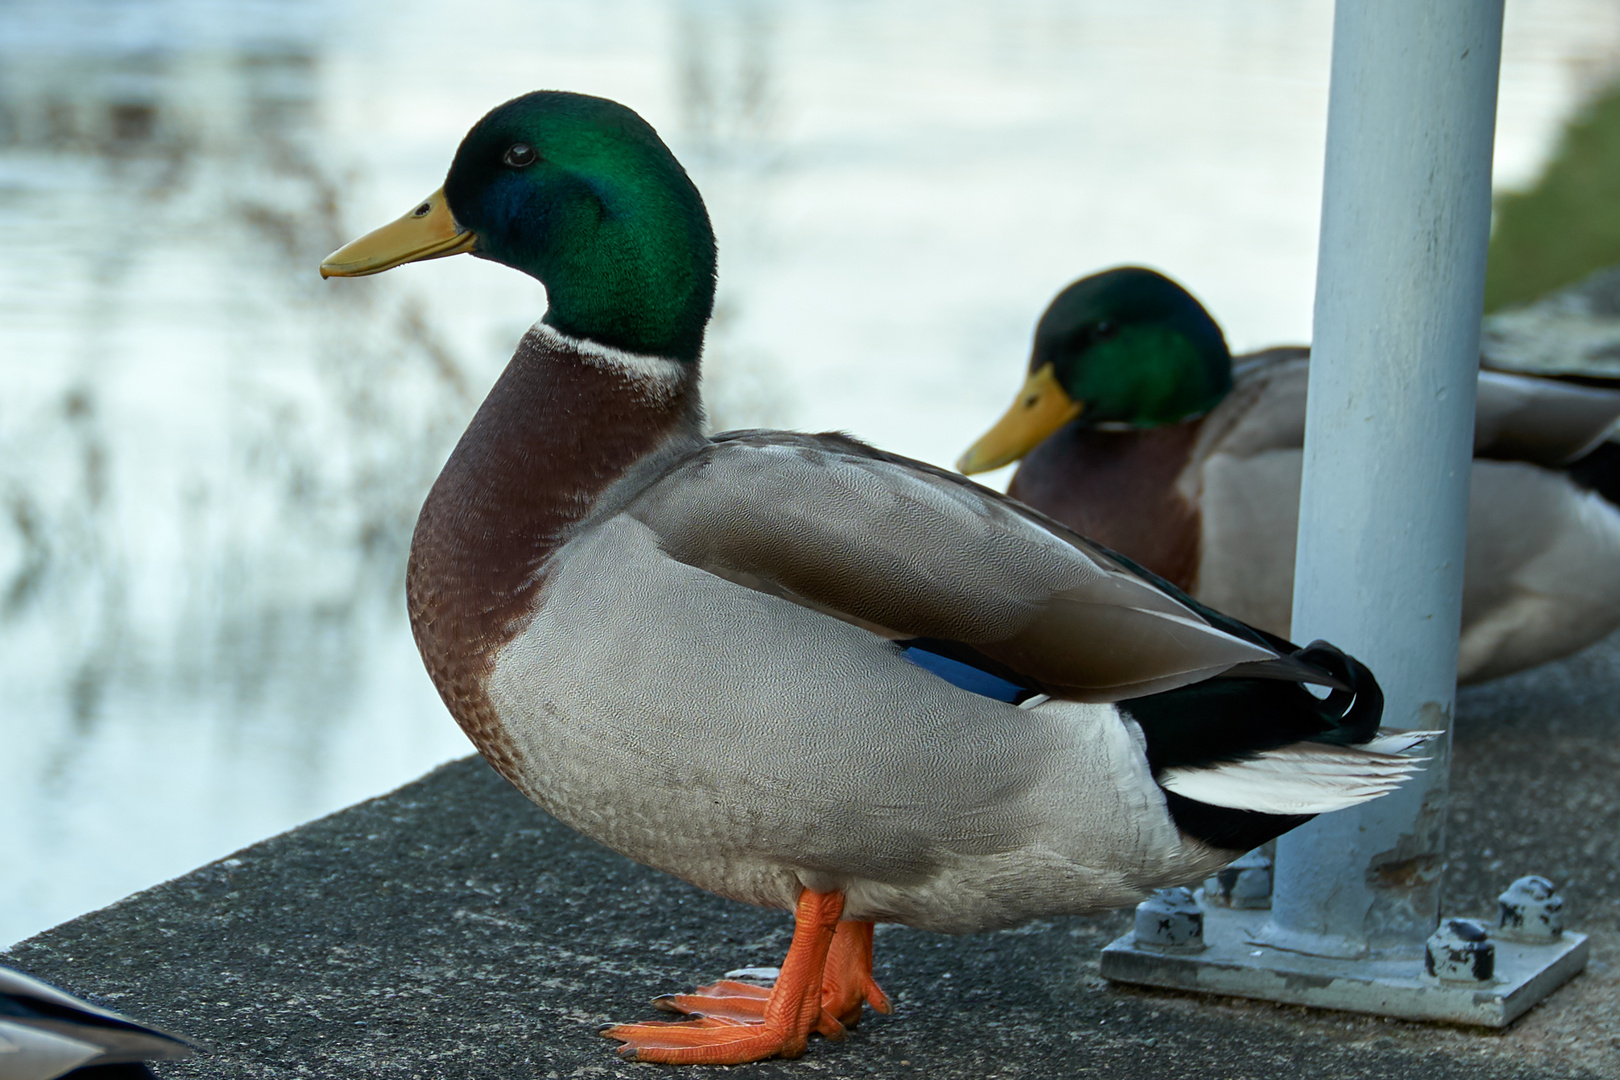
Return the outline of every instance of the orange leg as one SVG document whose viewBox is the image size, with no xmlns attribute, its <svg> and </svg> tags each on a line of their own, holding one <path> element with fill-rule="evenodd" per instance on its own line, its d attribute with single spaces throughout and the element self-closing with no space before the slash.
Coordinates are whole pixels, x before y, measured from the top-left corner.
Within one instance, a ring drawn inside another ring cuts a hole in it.
<svg viewBox="0 0 1620 1080">
<path fill-rule="evenodd" d="M 736 982 L 719 982 L 692 994 L 659 999 L 659 1008 L 701 1014 L 694 1020 L 610 1026 L 601 1034 L 625 1042 L 620 1054 L 632 1059 L 673 1064 L 739 1064 L 775 1056 L 794 1057 L 802 1054 L 812 1029 L 840 1039 L 844 1026 L 822 1007 L 834 979 L 840 1001 L 850 996 L 845 984 L 864 974 L 864 982 L 855 982 L 854 1012 L 858 1016 L 860 1000 L 873 1000 L 874 1007 L 887 1009 L 888 1002 L 870 980 L 871 924 L 839 924 L 843 894 L 801 891 L 796 910 L 794 936 L 776 983 L 770 990 Z M 866 927 L 864 934 L 857 929 L 846 933 L 843 926 Z M 840 936 L 851 940 L 840 946 Z"/>
<path fill-rule="evenodd" d="M 875 982 L 872 974 L 873 952 L 873 924 L 869 922 L 845 922 L 839 924 L 824 969 L 822 988 L 822 1006 L 825 1013 L 846 1027 L 853 1027 L 859 1020 L 863 1001 L 878 1012 L 888 1014 L 893 1010 L 886 995 Z"/>
</svg>

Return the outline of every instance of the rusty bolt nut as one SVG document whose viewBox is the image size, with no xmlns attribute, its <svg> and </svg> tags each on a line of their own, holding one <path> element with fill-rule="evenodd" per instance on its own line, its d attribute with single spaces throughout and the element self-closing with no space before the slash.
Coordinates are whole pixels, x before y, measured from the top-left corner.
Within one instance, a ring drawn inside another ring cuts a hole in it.
<svg viewBox="0 0 1620 1080">
<path fill-rule="evenodd" d="M 1188 888 L 1178 888 L 1159 890 L 1136 906 L 1134 939 L 1136 944 L 1148 948 L 1192 952 L 1200 951 L 1205 948 L 1203 937 L 1203 914 Z"/>
<path fill-rule="evenodd" d="M 1499 898 L 1499 917 L 1497 935 L 1503 939 L 1521 942 L 1545 944 L 1559 940 L 1563 934 L 1562 913 L 1563 901 L 1550 881 L 1538 876 L 1526 876 L 1515 881 Z"/>
<path fill-rule="evenodd" d="M 1446 982 L 1489 983 L 1494 977 L 1495 947 L 1484 924 L 1474 919 L 1448 919 L 1426 942 L 1425 969 L 1428 974 Z"/>
<path fill-rule="evenodd" d="M 1271 905 L 1273 877 L 1272 861 L 1256 849 L 1248 853 L 1204 881 L 1204 901 L 1213 905 L 1238 909 L 1268 909 Z"/>
</svg>

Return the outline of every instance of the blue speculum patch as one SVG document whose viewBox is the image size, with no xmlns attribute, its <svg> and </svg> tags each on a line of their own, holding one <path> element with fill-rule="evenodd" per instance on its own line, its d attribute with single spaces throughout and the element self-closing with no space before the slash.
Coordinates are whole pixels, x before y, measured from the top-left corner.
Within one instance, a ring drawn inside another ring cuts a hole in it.
<svg viewBox="0 0 1620 1080">
<path fill-rule="evenodd" d="M 1015 703 L 1032 696 L 1032 692 L 1026 688 L 968 664 L 915 647 L 902 649 L 902 656 L 909 661 L 960 688 L 979 695 L 1009 703 Z"/>
</svg>

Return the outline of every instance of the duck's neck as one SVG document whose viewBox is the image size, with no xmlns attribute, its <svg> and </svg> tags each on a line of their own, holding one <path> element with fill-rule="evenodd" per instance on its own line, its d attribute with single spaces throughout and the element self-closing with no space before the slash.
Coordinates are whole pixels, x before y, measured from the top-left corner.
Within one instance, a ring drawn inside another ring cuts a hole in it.
<svg viewBox="0 0 1620 1080">
<path fill-rule="evenodd" d="M 686 235 L 665 236 L 652 230 L 654 243 L 622 224 L 615 228 L 598 225 L 576 244 L 553 243 L 533 272 L 547 287 L 548 310 L 543 321 L 564 334 L 633 353 L 654 354 L 695 363 L 701 351 L 705 329 L 713 308 L 715 256 L 713 238 L 703 217 L 701 230 L 688 227 Z M 679 232 L 681 221 L 669 222 L 669 232 Z"/>
<path fill-rule="evenodd" d="M 1008 493 L 1092 539 L 1121 552 L 1186 591 L 1194 590 L 1200 552 L 1201 517 L 1198 508 L 1186 497 L 1178 481 L 1191 460 L 1204 420 L 1198 419 L 1134 430 L 1096 430 L 1075 421 L 1048 438 L 1025 458 L 1009 484 Z"/>
<path fill-rule="evenodd" d="M 546 561 L 584 522 L 626 498 L 671 461 L 702 443 L 696 364 L 625 353 L 569 337 L 539 323 L 525 338 L 451 455 L 424 504 L 413 539 L 406 584 L 412 627 L 428 670 L 456 718 L 487 754 L 482 679 L 495 652 L 515 633 L 545 579 Z"/>
<path fill-rule="evenodd" d="M 1208 414 L 1225 396 L 1232 386 L 1231 357 L 1218 330 L 1211 321 L 1208 335 L 1196 335 L 1183 328 L 1154 324 L 1128 328 L 1088 351 L 1089 363 L 1071 372 L 1064 386 L 1076 401 L 1085 401 L 1087 424 L 1112 423 L 1145 429 L 1177 424 Z"/>
<path fill-rule="evenodd" d="M 715 297 L 716 242 L 700 197 L 680 167 L 664 153 L 661 167 L 587 177 L 571 176 L 537 206 L 533 200 L 457 192 L 452 199 L 468 206 L 479 238 L 477 254 L 530 274 L 546 286 L 548 307 L 543 322 L 566 335 L 634 353 L 661 356 L 696 364 Z"/>
</svg>

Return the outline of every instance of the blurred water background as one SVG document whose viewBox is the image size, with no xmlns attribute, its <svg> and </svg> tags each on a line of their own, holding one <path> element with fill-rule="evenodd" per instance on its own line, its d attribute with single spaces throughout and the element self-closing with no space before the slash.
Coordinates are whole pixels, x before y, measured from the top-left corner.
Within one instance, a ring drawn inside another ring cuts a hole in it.
<svg viewBox="0 0 1620 1080">
<path fill-rule="evenodd" d="M 320 282 L 317 261 L 342 242 L 399 214 L 438 185 L 462 133 L 490 106 L 532 88 L 559 87 L 611 96 L 639 109 L 667 138 L 706 196 L 721 243 L 721 284 L 705 379 L 715 425 L 842 428 L 901 452 L 948 464 L 1015 389 L 1034 317 L 1068 279 L 1112 263 L 1141 261 L 1174 272 L 1213 308 L 1237 349 L 1308 338 L 1331 27 L 1331 0 L 572 0 L 466 0 L 453 6 L 409 0 L 0 0 L 0 880 L 0 945 L 390 786 L 469 749 L 420 670 L 400 595 L 408 535 L 426 486 L 544 298 L 536 282 L 469 257 L 408 267 L 368 281 Z M 1530 186 L 1572 117 L 1620 65 L 1620 4 L 1613 0 L 1510 0 L 1497 148 L 1498 188 Z"/>
</svg>

